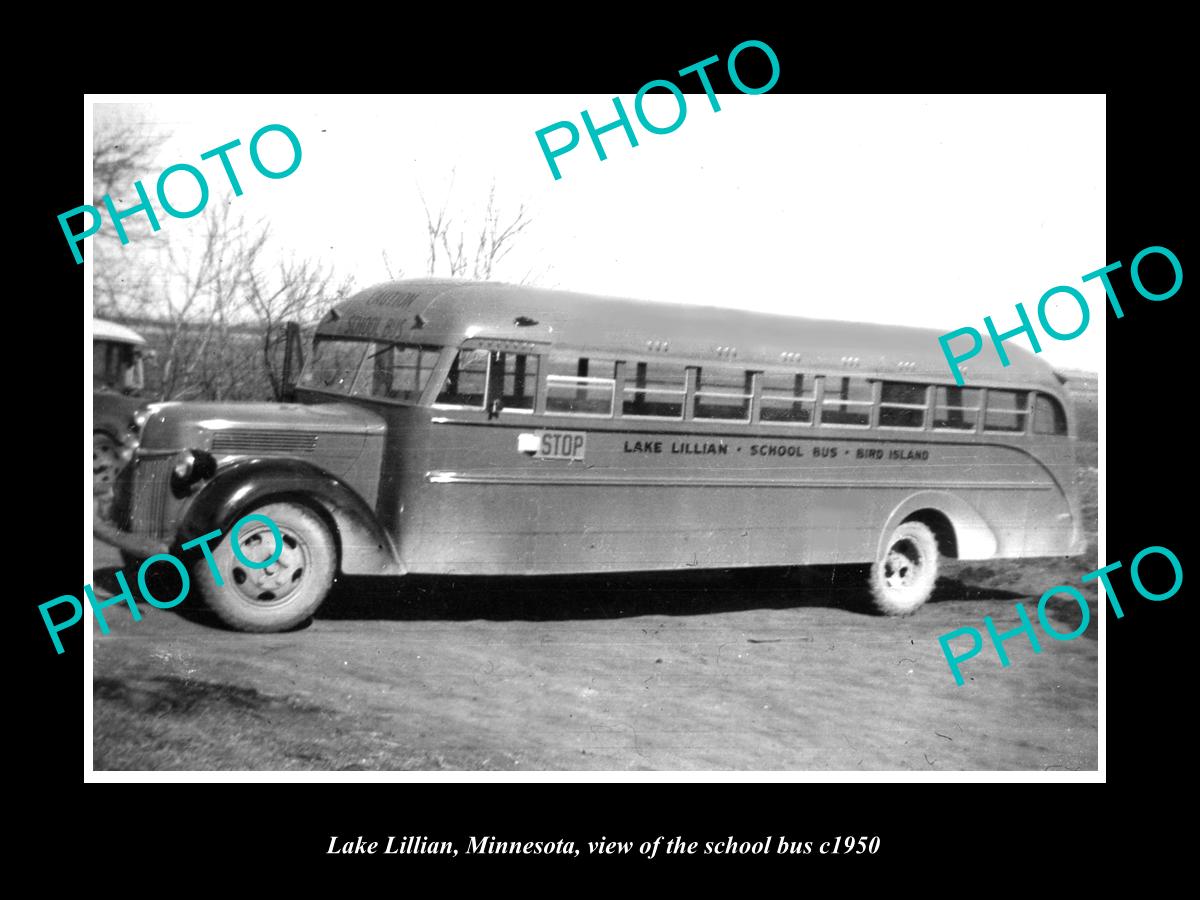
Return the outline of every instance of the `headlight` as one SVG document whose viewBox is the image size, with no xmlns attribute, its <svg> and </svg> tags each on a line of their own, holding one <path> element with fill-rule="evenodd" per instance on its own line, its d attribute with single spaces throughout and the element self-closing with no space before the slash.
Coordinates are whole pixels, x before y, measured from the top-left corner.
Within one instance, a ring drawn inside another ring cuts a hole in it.
<svg viewBox="0 0 1200 900">
<path fill-rule="evenodd" d="M 172 475 L 170 482 L 173 495 L 180 499 L 190 496 L 196 483 L 212 478 L 216 473 L 216 460 L 211 454 L 201 449 L 184 449 L 175 454 L 172 460 Z"/>
<path fill-rule="evenodd" d="M 183 482 L 189 482 L 196 463 L 196 455 L 190 450 L 185 449 L 175 455 L 174 460 L 173 472 L 176 478 Z"/>
<path fill-rule="evenodd" d="M 145 408 L 141 408 L 134 412 L 130 420 L 129 429 L 136 434 L 140 434 L 141 431 L 149 417 L 149 410 Z"/>
</svg>

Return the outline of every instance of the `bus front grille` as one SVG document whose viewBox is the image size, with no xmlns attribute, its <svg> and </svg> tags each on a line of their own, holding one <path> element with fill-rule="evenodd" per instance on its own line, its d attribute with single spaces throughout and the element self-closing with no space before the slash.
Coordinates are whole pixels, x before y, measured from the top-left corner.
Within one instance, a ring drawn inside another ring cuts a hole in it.
<svg viewBox="0 0 1200 900">
<path fill-rule="evenodd" d="M 128 530 L 133 533 L 162 539 L 170 536 L 166 515 L 170 480 L 173 464 L 172 456 L 136 459 L 130 466 L 129 479 Z"/>
</svg>

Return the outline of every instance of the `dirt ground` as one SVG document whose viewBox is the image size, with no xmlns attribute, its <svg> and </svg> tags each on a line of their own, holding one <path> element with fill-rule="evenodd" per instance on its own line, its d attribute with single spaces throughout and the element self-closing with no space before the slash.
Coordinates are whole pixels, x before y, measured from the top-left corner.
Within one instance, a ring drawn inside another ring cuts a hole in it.
<svg viewBox="0 0 1200 900">
<path fill-rule="evenodd" d="M 146 607 L 143 621 L 133 622 L 121 606 L 110 609 L 111 634 L 94 633 L 94 767 L 98 770 L 429 770 L 433 769 L 672 770 L 1093 770 L 1097 768 L 1097 611 L 1094 584 L 1084 588 L 1092 619 L 1083 637 L 1063 643 L 1041 636 L 1040 655 L 1023 636 L 1006 643 L 1011 665 L 1003 669 L 990 645 L 963 666 L 966 683 L 957 687 L 938 642 L 939 635 L 992 617 L 1001 632 L 1019 624 L 1013 604 L 1021 599 L 1032 616 L 1041 593 L 1055 584 L 1074 584 L 1096 565 L 1096 448 L 1093 404 L 1079 447 L 1079 478 L 1093 540 L 1082 558 L 944 564 L 935 595 L 916 615 L 898 620 L 872 615 L 864 592 L 847 569 L 772 570 L 532 579 L 353 579 L 340 582 L 313 623 L 289 634 L 255 635 L 230 632 L 190 599 L 175 612 Z M 102 597 L 120 560 L 113 549 L 95 543 L 95 586 Z M 1060 633 L 1075 629 L 1081 612 L 1064 598 L 1048 607 Z"/>
<path fill-rule="evenodd" d="M 916 616 L 895 620 L 868 614 L 860 591 L 839 589 L 832 570 L 540 580 L 490 580 L 466 584 L 437 580 L 345 583 L 309 628 L 282 635 L 249 635 L 223 630 L 203 611 L 181 614 L 149 608 L 139 623 L 120 613 L 109 636 L 95 635 L 94 734 L 95 769 L 833 769 L 838 770 L 1095 769 L 1097 762 L 1097 657 L 1094 591 L 1092 624 L 1082 639 L 1044 644 L 1037 655 L 1024 637 L 1009 642 L 1010 668 L 1003 669 L 991 649 L 964 664 L 965 685 L 955 686 L 937 636 L 991 614 L 1000 629 L 1017 624 L 1013 601 L 1036 599 L 1049 584 L 1075 580 L 1086 569 L 1060 562 L 1064 578 L 1048 581 L 1034 566 L 1024 577 L 1003 576 L 1013 590 L 977 587 L 999 575 L 995 568 L 956 565 Z M 1076 626 L 1079 612 L 1064 602 L 1059 631 Z"/>
</svg>

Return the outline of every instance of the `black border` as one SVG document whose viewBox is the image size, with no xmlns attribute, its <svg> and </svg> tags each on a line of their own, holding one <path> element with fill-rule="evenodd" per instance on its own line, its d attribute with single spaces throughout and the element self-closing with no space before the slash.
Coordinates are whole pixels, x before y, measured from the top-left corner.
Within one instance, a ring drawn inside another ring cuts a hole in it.
<svg viewBox="0 0 1200 900">
<path fill-rule="evenodd" d="M 37 495 L 16 502 L 24 534 L 16 564 L 28 637 L 26 670 L 13 687 L 26 705 L 18 742 L 46 793 L 40 808 L 25 824 L 34 833 L 65 826 L 64 814 L 85 809 L 88 857 L 119 852 L 121 836 L 167 834 L 171 845 L 195 860 L 196 848 L 213 848 L 215 823 L 253 848 L 253 857 L 340 878 L 362 871 L 360 865 L 322 854 L 331 834 L 494 835 L 516 839 L 591 838 L 635 839 L 678 833 L 699 840 L 779 834 L 808 839 L 821 834 L 880 834 L 886 853 L 869 859 L 872 871 L 896 875 L 918 862 L 989 863 L 993 872 L 1012 872 L 1052 829 L 1054 852 L 1063 859 L 1086 838 L 1113 846 L 1083 805 L 1060 802 L 1057 786 L 856 785 L 850 798 L 842 785 L 401 785 L 397 787 L 220 785 L 203 791 L 158 785 L 154 805 L 75 792 L 82 781 L 81 736 L 82 628 L 66 634 L 61 658 L 49 644 L 35 604 L 79 589 L 77 570 L 63 563 L 61 534 L 76 529 L 80 502 L 75 479 L 50 473 L 78 472 L 78 438 L 61 439 L 60 423 L 74 418 L 48 397 L 77 398 L 81 377 L 69 345 L 48 368 L 40 341 L 29 370 L 39 373 L 19 433 L 36 451 Z M 1127 268 L 1114 278 L 1127 315 L 1119 322 L 1108 312 L 1107 561 L 1125 561 L 1150 543 L 1170 547 L 1188 570 L 1182 521 L 1190 441 L 1179 426 L 1188 409 L 1179 386 L 1189 385 L 1185 290 L 1161 304 L 1140 300 L 1127 280 L 1128 263 L 1146 245 L 1169 246 L 1187 269 L 1182 221 L 1185 191 L 1184 142 L 1172 134 L 1183 108 L 1169 90 L 1110 92 L 1106 128 L 1068 137 L 1081 142 L 1108 141 L 1108 255 L 1095 266 L 1121 259 Z M 573 34 L 520 46 L 504 41 L 407 41 L 402 49 L 369 63 L 371 47 L 342 51 L 277 86 L 297 91 L 328 90 L 331 70 L 338 87 L 425 90 L 632 93 L 646 81 L 730 48 L 747 35 L 770 42 L 782 62 L 777 92 L 849 89 L 841 83 L 877 46 L 807 28 L 706 27 L 689 21 L 690 33 L 664 38 L 632 25 L 619 38 Z M 1107 620 L 1107 778 L 1151 792 L 1182 763 L 1176 757 L 1189 724 L 1184 704 L 1185 591 L 1157 605 L 1135 597 L 1126 576 L 1113 578 L 1127 615 Z M 34 232 L 34 278 L 17 307 L 31 307 L 31 322 L 52 321 L 60 304 L 77 303 L 84 270 L 66 253 L 55 215 L 78 204 L 81 93 L 67 85 L 38 95 L 27 115 L 40 128 L 32 177 L 21 180 Z M 1082 34 L 1063 47 L 1044 34 L 1015 49 L 1026 59 L 1062 59 L 1054 89 L 1104 90 L 1099 81 L 1088 84 Z M 258 90 L 274 86 L 234 69 L 217 85 L 209 69 L 168 73 L 154 91 Z M 971 57 L 970 47 L 949 48 L 935 59 L 897 35 L 897 48 L 871 65 L 911 62 L 905 73 L 943 73 Z M 577 870 L 568 860 L 489 858 L 491 864 L 549 874 Z M 960 89 L 1009 89 L 1000 79 L 1020 63 L 997 55 L 1004 68 Z M 688 857 L 688 868 L 718 868 L 736 860 L 762 870 L 759 859 Z M 679 858 L 639 864 L 638 871 L 680 869 Z M 794 872 L 812 858 L 772 860 Z M 946 90 L 946 82 L 904 84 L 915 90 Z M 402 875 L 418 862 L 412 857 L 386 871 Z M 894 87 L 859 77 L 860 89 Z M 914 883 L 936 882 L 944 873 L 935 869 Z M 976 59 L 972 71 L 984 72 L 991 60 Z"/>
</svg>

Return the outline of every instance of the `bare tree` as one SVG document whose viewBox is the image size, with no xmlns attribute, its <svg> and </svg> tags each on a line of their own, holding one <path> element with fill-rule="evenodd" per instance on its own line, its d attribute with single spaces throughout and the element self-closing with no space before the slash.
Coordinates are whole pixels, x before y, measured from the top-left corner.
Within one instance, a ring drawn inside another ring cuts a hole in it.
<svg viewBox="0 0 1200 900">
<path fill-rule="evenodd" d="M 149 229 L 145 215 L 132 216 L 125 224 L 133 239 L 128 247 L 113 240 L 94 244 L 94 298 L 97 314 L 131 324 L 145 332 L 157 354 L 157 399 L 259 399 L 282 396 L 282 339 L 286 320 L 294 319 L 310 324 L 329 304 L 347 295 L 351 281 L 336 281 L 332 268 L 321 262 L 280 254 L 274 246 L 269 226 L 231 213 L 230 197 L 213 199 L 188 233 L 156 235 L 155 240 L 140 240 Z M 100 208 L 106 193 L 122 208 L 137 202 L 132 183 L 150 178 L 159 168 L 157 157 L 165 138 L 150 121 L 125 106 L 100 104 L 95 107 L 93 139 L 93 204 Z"/>
<path fill-rule="evenodd" d="M 174 283 L 164 294 L 162 306 L 167 321 L 168 351 L 163 383 L 168 399 L 178 391 L 192 388 L 213 399 L 225 399 L 247 375 L 245 361 L 238 365 L 228 357 L 232 345 L 230 327 L 237 314 L 237 301 L 268 237 L 266 227 L 248 228 L 243 218 L 234 220 L 226 203 L 213 205 L 206 217 L 203 244 L 197 249 L 186 246 L 178 251 L 169 243 L 167 252 Z"/>
<path fill-rule="evenodd" d="M 180 288 L 177 301 L 166 304 L 169 321 L 180 324 L 171 330 L 184 339 L 171 344 L 170 357 L 176 367 L 164 376 L 164 391 L 175 391 L 192 387 L 211 399 L 283 398 L 282 345 L 287 320 L 311 323 L 331 304 L 343 298 L 350 291 L 351 279 L 336 282 L 332 268 L 318 261 L 277 256 L 271 247 L 270 226 L 233 218 L 226 204 L 212 210 L 203 248 L 189 257 L 172 259 Z"/>
<path fill-rule="evenodd" d="M 107 217 L 102 197 L 111 194 L 116 207 L 127 208 L 133 204 L 134 182 L 148 179 L 157 167 L 156 161 L 166 135 L 119 104 L 96 104 L 93 108 L 93 186 L 91 204 Z M 144 268 L 140 256 L 144 245 L 135 243 L 151 231 L 146 215 L 138 214 L 124 220 L 122 225 L 135 245 L 133 249 L 120 243 L 115 228 L 103 226 L 91 242 L 94 265 L 94 300 L 97 310 L 114 318 L 145 315 L 153 300 L 151 286 L 155 280 L 154 270 Z M 81 214 L 83 224 L 89 224 L 87 217 Z"/>
<path fill-rule="evenodd" d="M 388 276 L 389 280 L 398 280 L 404 278 L 404 269 L 398 266 L 394 271 L 386 248 L 382 252 L 383 263 Z"/>
<path fill-rule="evenodd" d="M 98 104 L 94 109 L 93 130 L 93 205 L 99 209 L 103 208 L 102 196 L 109 194 L 115 198 L 124 198 L 133 194 L 133 183 L 154 174 L 158 154 L 166 137 L 163 133 L 155 134 L 147 123 L 127 118 L 115 106 Z"/>
<path fill-rule="evenodd" d="M 526 206 L 521 203 L 515 214 L 507 215 L 501 212 L 496 200 L 496 188 L 494 180 L 489 189 L 486 206 L 481 221 L 474 225 L 459 225 L 449 213 L 449 193 L 435 216 L 422 193 L 421 197 L 426 216 L 428 245 L 427 271 L 429 275 L 447 274 L 453 277 L 469 275 L 476 280 L 491 280 L 497 267 L 512 250 L 519 236 L 532 222 Z"/>
<path fill-rule="evenodd" d="M 284 391 L 281 350 L 286 339 L 285 326 L 289 320 L 303 324 L 313 321 L 329 306 L 345 298 L 352 288 L 353 278 L 345 278 L 335 286 L 333 269 L 309 260 L 296 261 L 295 257 L 277 262 L 273 279 L 270 273 L 255 265 L 247 268 L 248 279 L 246 297 L 257 318 L 261 336 L 261 360 L 275 399 L 282 399 Z"/>
<path fill-rule="evenodd" d="M 157 258 L 130 257 L 122 267 L 97 267 L 95 295 L 99 312 L 146 328 L 158 354 L 158 399 L 203 398 L 217 400 L 282 398 L 282 366 L 284 326 L 289 319 L 311 324 L 326 307 L 349 293 L 351 279 L 336 280 L 332 268 L 321 262 L 275 255 L 269 226 L 232 215 L 228 202 L 212 203 L 204 218 L 203 240 L 196 242 L 166 242 Z"/>
</svg>

